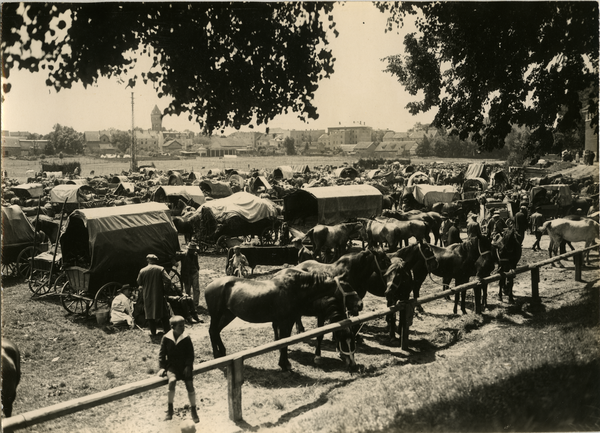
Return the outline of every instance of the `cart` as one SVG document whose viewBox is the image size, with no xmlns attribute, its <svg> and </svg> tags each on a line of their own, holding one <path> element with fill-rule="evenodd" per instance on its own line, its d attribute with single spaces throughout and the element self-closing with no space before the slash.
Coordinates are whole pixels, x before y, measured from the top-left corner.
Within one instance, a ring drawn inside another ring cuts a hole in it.
<svg viewBox="0 0 600 433">
<path fill-rule="evenodd" d="M 501 219 L 506 222 L 506 220 L 513 217 L 512 206 L 508 203 L 497 201 L 489 201 L 484 204 L 480 204 L 480 212 L 478 216 L 478 221 L 483 233 L 486 234 L 487 226 L 492 216 L 493 212 L 497 211 Z"/>
<path fill-rule="evenodd" d="M 62 305 L 69 312 L 75 314 L 87 314 L 98 311 L 109 310 L 112 302 L 118 291 L 124 284 L 137 285 L 136 281 L 140 269 L 146 266 L 146 256 L 151 253 L 158 256 L 159 262 L 169 274 L 174 285 L 181 291 L 180 278 L 176 268 L 179 250 L 179 242 L 177 232 L 170 218 L 167 207 L 164 203 L 148 203 L 104 208 L 75 210 L 68 218 L 65 230 L 60 239 L 63 267 L 67 279 L 60 291 Z"/>
<path fill-rule="evenodd" d="M 194 238 L 203 252 L 212 247 L 219 253 L 225 252 L 232 246 L 245 242 L 249 243 L 256 236 L 262 245 L 273 245 L 285 238 L 285 225 L 282 219 L 278 214 L 276 205 L 269 200 L 260 198 L 245 192 L 238 192 L 226 198 L 209 201 L 202 206 L 190 217 L 194 230 Z"/>
<path fill-rule="evenodd" d="M 32 258 L 41 253 L 48 250 L 48 245 L 45 243 L 40 243 L 39 235 L 36 243 L 35 230 L 21 209 L 17 204 L 12 206 L 2 207 L 2 251 L 1 270 L 3 276 L 14 276 L 27 277 L 30 273 Z"/>
</svg>

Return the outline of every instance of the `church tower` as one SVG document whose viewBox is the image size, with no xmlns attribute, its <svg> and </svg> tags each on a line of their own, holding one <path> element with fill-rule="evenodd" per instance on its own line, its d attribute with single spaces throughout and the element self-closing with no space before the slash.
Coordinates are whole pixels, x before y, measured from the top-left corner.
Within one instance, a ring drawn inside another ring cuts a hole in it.
<svg viewBox="0 0 600 433">
<path fill-rule="evenodd" d="M 162 129 L 162 115 L 160 111 L 156 105 L 155 106 L 151 113 L 151 120 L 152 130 L 160 132 Z"/>
</svg>

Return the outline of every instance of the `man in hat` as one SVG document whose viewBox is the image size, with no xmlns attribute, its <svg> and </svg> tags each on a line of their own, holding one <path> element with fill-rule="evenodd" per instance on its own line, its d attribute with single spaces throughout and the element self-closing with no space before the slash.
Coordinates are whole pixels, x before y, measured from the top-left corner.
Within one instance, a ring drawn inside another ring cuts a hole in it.
<svg viewBox="0 0 600 433">
<path fill-rule="evenodd" d="M 525 233 L 527 229 L 527 211 L 525 206 L 521 206 L 519 212 L 515 215 L 514 220 L 516 230 L 520 236 L 520 241 L 522 245 L 522 241 L 523 243 Z"/>
<path fill-rule="evenodd" d="M 148 265 L 140 270 L 137 280 L 138 286 L 140 286 L 144 305 L 145 317 L 149 325 L 152 337 L 156 337 L 156 321 L 161 321 L 164 333 L 166 333 L 170 330 L 169 315 L 165 297 L 165 287 L 171 287 L 171 280 L 164 268 L 158 264 L 158 257 L 153 254 L 148 254 L 146 258 Z"/>
<path fill-rule="evenodd" d="M 442 246 L 446 247 L 449 245 L 448 242 L 448 232 L 451 226 L 451 222 L 448 217 L 447 213 L 443 212 L 442 215 L 442 223 L 440 228 L 440 232 L 441 232 L 440 238 L 442 242 Z"/>
<path fill-rule="evenodd" d="M 467 223 L 467 229 L 466 227 L 467 236 L 469 239 L 478 238 L 482 236 L 481 228 L 479 223 L 477 220 L 477 215 L 473 213 L 470 213 L 469 216 Z"/>
<path fill-rule="evenodd" d="M 110 318 L 111 324 L 116 325 L 127 325 L 131 330 L 134 326 L 133 313 L 133 301 L 131 300 L 132 288 L 130 285 L 126 284 L 119 289 L 119 293 L 113 300 L 111 305 Z"/>
<path fill-rule="evenodd" d="M 506 225 L 500 217 L 499 211 L 494 211 L 493 215 L 488 224 L 487 229 L 487 237 L 492 240 L 496 233 L 502 234 L 504 229 L 506 228 Z"/>
<path fill-rule="evenodd" d="M 463 242 L 460 236 L 460 231 L 458 227 L 458 218 L 453 218 L 449 220 L 450 222 L 450 226 L 448 230 L 447 237 L 447 241 L 448 245 L 451 245 L 457 243 L 461 243 Z"/>
<path fill-rule="evenodd" d="M 181 280 L 185 293 L 193 298 L 194 308 L 198 308 L 200 297 L 199 274 L 199 265 L 198 256 L 199 248 L 197 244 L 193 242 L 189 242 L 187 250 L 181 261 Z"/>
</svg>

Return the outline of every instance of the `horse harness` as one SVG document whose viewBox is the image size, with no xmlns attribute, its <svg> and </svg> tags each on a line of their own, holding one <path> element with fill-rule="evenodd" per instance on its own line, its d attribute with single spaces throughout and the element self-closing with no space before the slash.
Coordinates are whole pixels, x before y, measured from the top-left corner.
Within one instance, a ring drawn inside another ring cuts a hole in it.
<svg viewBox="0 0 600 433">
<path fill-rule="evenodd" d="M 344 309 L 347 318 L 349 316 L 347 307 L 346 306 L 346 297 L 353 295 L 358 296 L 356 291 L 349 292 L 345 292 L 340 283 L 339 277 L 337 276 L 333 278 L 336 282 L 338 290 L 342 293 Z M 340 343 L 337 344 L 337 350 L 344 355 L 352 357 L 356 351 L 356 346 L 352 350 L 352 345 L 347 342 L 349 350 L 348 352 L 343 350 Z"/>
</svg>

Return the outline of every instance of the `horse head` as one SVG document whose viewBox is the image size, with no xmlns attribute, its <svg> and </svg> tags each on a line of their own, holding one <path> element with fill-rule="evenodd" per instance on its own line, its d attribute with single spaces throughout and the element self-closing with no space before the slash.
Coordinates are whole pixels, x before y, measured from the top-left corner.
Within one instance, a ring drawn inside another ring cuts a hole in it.
<svg viewBox="0 0 600 433">
<path fill-rule="evenodd" d="M 439 263 L 436 258 L 434 253 L 429 243 L 424 242 L 420 242 L 416 244 L 420 254 L 425 261 L 428 273 L 432 273 L 434 271 L 439 267 Z"/>
<path fill-rule="evenodd" d="M 487 237 L 481 236 L 470 241 L 472 245 L 470 249 L 473 254 L 476 247 L 478 256 L 475 261 L 476 277 L 480 279 L 484 278 L 490 275 L 494 269 L 495 265 L 495 260 L 493 254 L 492 242 Z"/>
<path fill-rule="evenodd" d="M 390 265 L 384 275 L 387 283 L 387 286 L 385 294 L 388 299 L 399 300 L 401 301 L 410 299 L 408 298 L 413 288 L 413 283 L 412 274 L 408 268 L 407 270 L 405 261 L 397 257 L 392 257 Z"/>
</svg>

